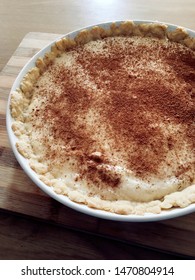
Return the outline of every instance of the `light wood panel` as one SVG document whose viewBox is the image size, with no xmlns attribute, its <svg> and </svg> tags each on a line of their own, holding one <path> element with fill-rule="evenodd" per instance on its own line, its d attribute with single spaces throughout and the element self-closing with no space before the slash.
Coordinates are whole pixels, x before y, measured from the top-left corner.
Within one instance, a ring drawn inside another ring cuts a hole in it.
<svg viewBox="0 0 195 280">
<path fill-rule="evenodd" d="M 90 0 L 59 0 L 55 1 L 47 0 L 33 0 L 29 1 L 23 0 L 0 0 L 0 22 L 1 26 L 0 31 L 0 70 L 3 68 L 24 36 L 29 32 L 35 31 L 36 32 L 63 33 L 63 34 L 85 26 L 107 21 L 113 21 L 119 19 L 149 19 L 163 21 L 184 26 L 190 28 L 195 29 L 195 0 L 162 0 Z"/>
</svg>

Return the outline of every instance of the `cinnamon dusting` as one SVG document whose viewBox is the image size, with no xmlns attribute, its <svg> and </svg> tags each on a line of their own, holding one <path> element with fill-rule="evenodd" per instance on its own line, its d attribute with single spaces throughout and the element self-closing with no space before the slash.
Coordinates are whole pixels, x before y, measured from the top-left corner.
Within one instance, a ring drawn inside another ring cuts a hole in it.
<svg viewBox="0 0 195 280">
<path fill-rule="evenodd" d="M 182 160 L 187 161 L 192 171 L 193 165 L 195 136 L 194 131 L 195 110 L 193 92 L 195 81 L 195 57 L 193 51 L 176 43 L 166 42 L 158 39 L 145 39 L 140 43 L 136 43 L 136 38 L 117 38 L 104 38 L 104 52 L 93 52 L 83 46 L 71 50 L 75 60 L 71 67 L 65 67 L 61 62 L 55 66 L 50 67 L 48 71 L 53 87 L 43 92 L 41 84 L 37 85 L 36 92 L 47 94 L 47 99 L 41 111 L 37 109 L 33 116 L 41 115 L 42 123 L 49 123 L 51 135 L 55 141 L 59 141 L 62 146 L 67 148 L 53 151 L 51 146 L 45 137 L 45 144 L 48 148 L 47 156 L 52 158 L 64 158 L 68 155 L 76 157 L 77 162 L 77 169 L 88 179 L 100 185 L 105 184 L 114 187 L 120 185 L 120 175 L 104 168 L 102 164 L 119 164 L 123 167 L 133 171 L 135 175 L 145 180 L 149 180 L 152 176 L 162 178 L 184 174 L 189 168 L 180 168 Z M 180 152 L 185 142 L 186 152 L 191 153 L 191 157 Z M 96 151 L 99 151 L 106 156 L 94 155 Z M 87 75 L 91 82 L 87 83 L 83 82 Z M 103 129 L 110 139 L 104 139 Z M 83 158 L 87 161 L 83 164 L 88 168 L 82 168 Z M 105 144 L 109 145 L 109 149 L 105 149 Z M 54 87 L 58 89 L 57 95 Z M 90 110 L 92 116 L 88 117 Z M 178 163 L 174 162 L 177 157 Z M 153 40 L 148 44 L 148 40 Z M 99 120 L 96 116 L 97 111 Z"/>
</svg>

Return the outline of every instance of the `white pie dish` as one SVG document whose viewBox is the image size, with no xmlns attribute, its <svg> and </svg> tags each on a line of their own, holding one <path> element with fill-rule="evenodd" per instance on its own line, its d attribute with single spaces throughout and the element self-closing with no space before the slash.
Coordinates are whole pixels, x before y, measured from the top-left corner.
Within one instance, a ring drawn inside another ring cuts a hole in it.
<svg viewBox="0 0 195 280">
<path fill-rule="evenodd" d="M 84 213 L 90 215 L 100 218 L 113 220 L 120 221 L 143 222 L 150 221 L 155 221 L 167 219 L 176 217 L 188 214 L 195 211 L 195 204 L 192 204 L 184 208 L 179 208 L 163 211 L 159 214 L 155 214 L 135 215 L 121 215 L 108 212 L 101 210 L 92 209 L 85 205 L 76 203 L 72 201 L 64 195 L 60 195 L 55 193 L 52 188 L 46 185 L 39 179 L 37 174 L 32 170 L 28 164 L 28 160 L 26 159 L 17 151 L 16 146 L 17 137 L 14 134 L 11 127 L 13 119 L 11 118 L 9 106 L 10 104 L 10 98 L 9 96 L 7 111 L 7 129 L 12 149 L 18 161 L 23 169 L 32 180 L 37 186 L 51 197 L 56 200 L 65 205 L 76 210 Z M 35 62 L 38 57 L 43 57 L 45 53 L 49 51 L 51 46 L 54 44 L 54 41 L 35 55 L 24 67 L 16 79 L 12 87 L 11 92 L 17 89 L 19 86 L 23 77 L 29 70 L 35 66 Z M 69 37 L 73 38 L 84 28 L 64 35 Z M 186 28 L 185 29 L 189 34 L 190 36 L 195 37 L 195 32 Z M 177 26 L 165 23 L 170 30 L 174 30 Z M 110 22 L 97 25 L 106 28 L 112 23 Z M 149 23 L 154 21 L 138 21 L 134 20 L 135 23 Z M 93 26 L 88 26 L 90 27 L 85 27 L 85 29 L 91 28 Z"/>
</svg>

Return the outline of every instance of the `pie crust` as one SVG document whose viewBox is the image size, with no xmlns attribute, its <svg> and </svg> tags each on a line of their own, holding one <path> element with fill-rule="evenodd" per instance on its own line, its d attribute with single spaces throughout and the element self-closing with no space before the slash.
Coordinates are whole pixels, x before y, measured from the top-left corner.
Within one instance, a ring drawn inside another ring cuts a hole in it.
<svg viewBox="0 0 195 280">
<path fill-rule="evenodd" d="M 194 124 L 195 112 L 195 38 L 189 36 L 183 28 L 177 28 L 173 31 L 169 31 L 166 25 L 157 23 L 137 24 L 131 21 L 126 21 L 119 24 L 113 22 L 108 30 L 98 26 L 83 30 L 73 39 L 65 37 L 55 42 L 50 51 L 36 61 L 36 66 L 25 75 L 18 89 L 11 93 L 10 109 L 13 120 L 12 128 L 17 138 L 16 148 L 29 162 L 30 166 L 44 183 L 53 188 L 56 193 L 65 195 L 71 200 L 94 208 L 125 215 L 130 214 L 159 213 L 163 210 L 175 207 L 185 207 L 195 202 L 195 148 L 195 128 Z"/>
</svg>

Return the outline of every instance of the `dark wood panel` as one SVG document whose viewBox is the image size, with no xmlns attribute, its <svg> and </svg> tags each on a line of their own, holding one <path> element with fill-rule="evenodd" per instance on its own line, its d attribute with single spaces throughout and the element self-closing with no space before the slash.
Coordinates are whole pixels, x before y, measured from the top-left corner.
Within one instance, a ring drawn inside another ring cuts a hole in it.
<svg viewBox="0 0 195 280">
<path fill-rule="evenodd" d="M 172 255 L 140 247 L 100 236 L 68 229 L 53 225 L 46 224 L 40 221 L 33 220 L 28 218 L 14 216 L 9 213 L 0 213 L 0 259 L 66 259 L 75 259 L 80 260 L 85 259 L 90 260 L 115 259 L 124 260 L 155 259 L 159 260 L 178 259 L 185 259 L 185 256 Z"/>
</svg>

